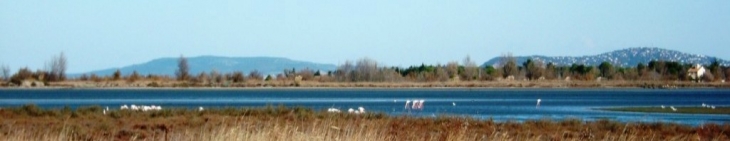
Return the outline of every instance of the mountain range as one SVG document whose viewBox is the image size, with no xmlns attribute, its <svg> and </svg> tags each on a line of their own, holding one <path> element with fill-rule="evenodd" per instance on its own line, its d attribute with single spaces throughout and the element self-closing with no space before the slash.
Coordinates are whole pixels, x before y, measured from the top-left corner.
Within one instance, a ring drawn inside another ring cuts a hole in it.
<svg viewBox="0 0 730 141">
<path fill-rule="evenodd" d="M 546 64 L 551 62 L 557 65 L 570 65 L 575 63 L 589 65 L 597 65 L 605 61 L 611 62 L 612 64 L 625 67 L 630 66 L 635 66 L 639 63 L 646 64 L 653 60 L 675 61 L 683 63 L 700 64 L 709 64 L 716 60 L 722 65 L 726 66 L 730 65 L 729 61 L 710 56 L 685 53 L 678 51 L 658 48 L 640 47 L 636 48 L 630 48 L 612 51 L 596 55 L 584 56 L 543 56 L 539 55 L 525 56 L 514 56 L 519 66 L 528 59 L 539 60 Z M 246 73 L 256 70 L 264 74 L 275 74 L 282 73 L 284 69 L 295 69 L 299 70 L 304 69 L 327 71 L 331 71 L 336 69 L 336 65 L 301 61 L 278 57 L 231 57 L 209 56 L 199 56 L 187 58 L 191 74 L 196 75 L 201 72 L 208 72 L 215 70 L 221 73 L 225 73 L 237 71 L 242 71 Z M 112 68 L 88 72 L 83 74 L 95 74 L 105 76 L 110 75 L 119 68 L 123 75 L 128 75 L 135 71 L 143 75 L 148 74 L 167 75 L 174 76 L 174 72 L 178 69 L 178 57 L 172 58 L 161 58 L 152 60 L 148 62 L 117 68 Z M 502 57 L 496 57 L 485 62 L 482 66 L 492 65 L 493 66 L 498 66 Z M 70 77 L 80 76 L 82 74 L 69 74 Z"/>
<path fill-rule="evenodd" d="M 583 56 L 543 56 L 539 55 L 525 56 L 513 56 L 516 60 L 518 65 L 520 65 L 528 59 L 539 60 L 546 64 L 551 62 L 552 63 L 559 66 L 576 64 L 593 65 L 598 65 L 605 61 L 609 62 L 614 65 L 625 67 L 638 65 L 640 63 L 646 64 L 653 60 L 674 61 L 683 63 L 698 64 L 709 64 L 717 60 L 720 64 L 725 66 L 730 65 L 729 61 L 710 56 L 685 53 L 678 51 L 652 47 L 638 47 L 634 48 L 630 48 L 612 51 L 595 55 Z M 500 65 L 500 61 L 504 57 L 496 57 L 489 60 L 482 65 L 483 66 L 491 65 L 496 67 Z"/>
<path fill-rule="evenodd" d="M 204 71 L 210 73 L 213 69 L 221 73 L 227 73 L 237 71 L 242 71 L 246 73 L 256 70 L 265 75 L 270 74 L 274 75 L 283 72 L 284 69 L 296 69 L 298 70 L 307 68 L 314 71 L 320 70 L 325 71 L 334 70 L 337 66 L 330 64 L 324 64 L 293 60 L 285 58 L 273 57 L 231 57 L 209 56 L 200 56 L 194 57 L 186 58 L 190 69 L 190 74 L 196 75 Z M 118 69 L 125 75 L 131 74 L 135 70 L 140 74 L 148 74 L 167 75 L 174 76 L 175 71 L 178 69 L 178 62 L 179 58 L 158 58 L 145 63 L 132 65 L 119 68 L 111 68 L 89 72 L 84 74 L 95 74 L 105 76 L 111 75 Z M 82 74 L 72 74 L 69 76 L 77 76 Z"/>
</svg>

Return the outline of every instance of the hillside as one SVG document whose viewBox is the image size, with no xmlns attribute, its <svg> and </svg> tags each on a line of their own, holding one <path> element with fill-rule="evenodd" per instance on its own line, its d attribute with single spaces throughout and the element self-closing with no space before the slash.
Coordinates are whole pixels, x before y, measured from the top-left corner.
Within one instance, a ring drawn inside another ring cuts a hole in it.
<svg viewBox="0 0 730 141">
<path fill-rule="evenodd" d="M 729 61 L 710 56 L 685 53 L 673 50 L 664 49 L 658 48 L 640 47 L 638 48 L 630 48 L 608 52 L 596 55 L 575 57 L 571 56 L 542 56 L 538 55 L 528 56 L 515 56 L 516 60 L 520 64 L 530 58 L 534 60 L 541 60 L 546 63 L 551 62 L 557 65 L 570 65 L 574 63 L 590 65 L 597 65 L 604 61 L 608 61 L 615 65 L 619 65 L 624 67 L 629 66 L 635 66 L 640 63 L 646 64 L 652 60 L 679 61 L 677 62 L 696 64 L 710 64 L 716 59 L 723 65 L 730 65 Z M 491 65 L 498 65 L 502 57 L 496 57 L 484 63 L 482 66 Z"/>
<path fill-rule="evenodd" d="M 324 64 L 301 61 L 293 60 L 285 58 L 269 57 L 230 57 L 208 56 L 200 56 L 187 58 L 191 74 L 197 74 L 203 71 L 208 72 L 214 69 L 222 73 L 237 71 L 242 71 L 245 73 L 255 70 L 257 70 L 263 74 L 276 74 L 280 73 L 285 69 L 290 69 L 294 68 L 298 70 L 301 69 L 308 68 L 311 70 L 320 70 L 324 71 L 333 70 L 337 67 L 331 64 Z M 157 74 L 174 76 L 174 73 L 177 68 L 179 58 L 159 58 L 145 63 L 132 65 L 119 68 L 124 76 L 130 74 L 135 70 L 141 74 Z M 109 75 L 118 69 L 116 68 L 110 68 L 86 73 L 86 74 Z M 70 76 L 81 75 L 79 74 L 72 75 Z"/>
</svg>

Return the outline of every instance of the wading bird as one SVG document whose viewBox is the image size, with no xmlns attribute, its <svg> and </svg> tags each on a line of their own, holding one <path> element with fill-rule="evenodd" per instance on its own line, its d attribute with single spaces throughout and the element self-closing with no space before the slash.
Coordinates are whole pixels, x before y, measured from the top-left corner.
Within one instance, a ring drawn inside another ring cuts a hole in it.
<svg viewBox="0 0 730 141">
<path fill-rule="evenodd" d="M 365 111 L 365 108 L 361 107 L 358 107 L 359 111 L 359 113 L 363 113 L 364 115 Z"/>
<path fill-rule="evenodd" d="M 670 105 L 670 109 L 671 109 L 676 112 L 677 110 L 675 107 L 671 106 Z"/>
<path fill-rule="evenodd" d="M 414 100 L 412 105 L 411 108 L 413 109 L 417 109 L 418 107 L 419 100 Z"/>
<path fill-rule="evenodd" d="M 539 108 L 541 100 L 542 99 L 537 99 L 536 109 L 537 108 Z"/>
<path fill-rule="evenodd" d="M 419 109 L 423 109 L 424 104 L 425 100 L 421 99 L 420 101 L 419 99 Z"/>
<path fill-rule="evenodd" d="M 405 107 L 405 109 L 408 109 L 408 107 L 411 101 L 410 100 L 406 100 Z"/>
<path fill-rule="evenodd" d="M 333 113 L 340 113 L 341 111 L 339 109 L 335 108 L 330 108 L 329 107 L 328 112 Z"/>
</svg>

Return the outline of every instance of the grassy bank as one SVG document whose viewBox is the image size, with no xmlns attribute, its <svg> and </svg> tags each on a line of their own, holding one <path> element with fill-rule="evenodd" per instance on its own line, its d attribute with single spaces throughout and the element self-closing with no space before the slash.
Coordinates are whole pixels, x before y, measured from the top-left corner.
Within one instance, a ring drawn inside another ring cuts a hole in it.
<svg viewBox="0 0 730 141">
<path fill-rule="evenodd" d="M 458 117 L 448 117 L 444 116 L 435 118 L 407 117 L 393 117 L 375 113 L 356 115 L 343 113 L 339 114 L 326 113 L 305 108 L 274 106 L 255 108 L 233 108 L 211 109 L 202 111 L 181 109 L 168 109 L 150 112 L 130 111 L 112 111 L 102 114 L 102 107 L 88 107 L 72 110 L 68 108 L 61 109 L 45 110 L 30 105 L 21 107 L 0 109 L 0 138 L 7 140 L 369 140 L 545 140 L 713 140 L 728 140 L 730 135 L 730 125 L 707 124 L 700 127 L 692 127 L 668 123 L 623 123 L 606 120 L 592 121 L 583 121 L 576 119 L 559 121 L 547 120 L 534 120 L 521 123 L 513 122 L 498 122 Z"/>
<path fill-rule="evenodd" d="M 664 107 L 666 108 L 656 107 L 627 107 L 607 108 L 600 109 L 603 110 L 615 111 L 636 112 L 661 113 L 674 113 L 695 114 L 730 114 L 730 107 L 717 107 L 714 109 L 702 107 L 674 107 L 678 110 L 674 111 L 668 106 Z"/>
</svg>

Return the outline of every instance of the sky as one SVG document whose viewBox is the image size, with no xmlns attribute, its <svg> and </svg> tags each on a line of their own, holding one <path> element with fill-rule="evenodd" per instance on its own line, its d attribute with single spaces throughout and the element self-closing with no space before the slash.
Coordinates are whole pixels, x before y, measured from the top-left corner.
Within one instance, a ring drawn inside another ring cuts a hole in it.
<svg viewBox="0 0 730 141">
<path fill-rule="evenodd" d="M 460 61 L 468 55 L 479 64 L 502 54 L 526 55 L 573 56 L 592 55 L 632 47 L 657 47 L 690 53 L 714 56 L 730 60 L 730 0 L 689 1 L 685 0 L 597 1 L 573 0 L 549 1 L 519 1 L 463 0 L 453 1 L 421 0 L 342 0 L 290 1 L 267 0 L 263 1 L 231 0 L 200 1 L 192 0 L 70 0 L 57 1 L 17 0 L 0 0 L 0 65 L 7 65 L 13 70 L 23 67 L 42 69 L 45 62 L 62 52 L 68 57 L 68 73 L 78 73 L 143 63 L 161 57 L 195 56 L 208 55 L 236 57 L 270 56 L 322 63 L 336 64 L 365 57 L 373 59 L 384 65 L 397 66 L 444 63 L 451 61 Z"/>
</svg>

